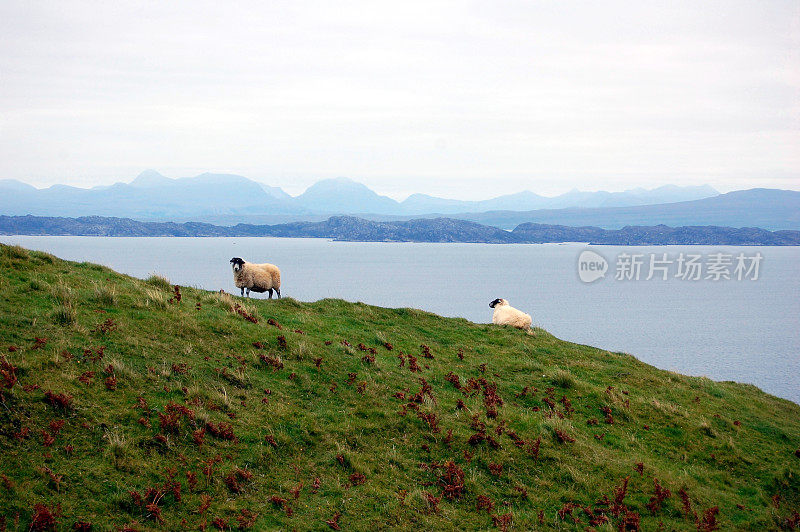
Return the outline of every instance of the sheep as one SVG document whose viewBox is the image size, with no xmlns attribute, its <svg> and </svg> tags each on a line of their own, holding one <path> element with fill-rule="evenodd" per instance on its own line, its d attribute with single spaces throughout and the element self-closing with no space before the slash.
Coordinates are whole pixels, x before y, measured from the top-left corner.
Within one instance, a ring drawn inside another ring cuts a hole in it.
<svg viewBox="0 0 800 532">
<path fill-rule="evenodd" d="M 244 298 L 246 292 L 248 299 L 251 291 L 258 293 L 269 292 L 269 299 L 272 299 L 273 291 L 277 292 L 277 298 L 281 298 L 280 286 L 281 282 L 281 276 L 279 268 L 272 264 L 267 263 L 261 264 L 249 263 L 238 257 L 234 257 L 230 261 L 233 271 L 235 286 L 241 289 L 241 294 Z"/>
<path fill-rule="evenodd" d="M 513 307 L 504 299 L 495 299 L 488 306 L 494 309 L 492 322 L 497 325 L 509 325 L 526 331 L 531 334 L 531 326 L 532 320 L 531 316 Z"/>
</svg>

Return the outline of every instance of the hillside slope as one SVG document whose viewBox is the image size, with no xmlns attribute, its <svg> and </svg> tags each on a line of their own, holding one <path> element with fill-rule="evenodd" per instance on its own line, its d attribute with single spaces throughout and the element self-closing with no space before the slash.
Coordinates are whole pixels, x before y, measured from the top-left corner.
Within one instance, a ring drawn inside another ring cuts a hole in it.
<svg viewBox="0 0 800 532">
<path fill-rule="evenodd" d="M 744 385 L 689 377 L 655 369 L 627 355 L 564 342 L 539 329 L 535 335 L 406 309 L 386 309 L 336 300 L 302 303 L 291 299 L 251 301 L 184 287 L 174 288 L 162 279 L 137 280 L 90 263 L 71 263 L 17 247 L 0 246 L 0 517 L 0 530 L 46 529 L 54 521 L 58 529 L 136 529 L 231 528 L 325 530 L 425 529 L 583 529 L 587 526 L 683 530 L 723 528 L 774 529 L 796 525 L 800 517 L 800 406 Z"/>
</svg>

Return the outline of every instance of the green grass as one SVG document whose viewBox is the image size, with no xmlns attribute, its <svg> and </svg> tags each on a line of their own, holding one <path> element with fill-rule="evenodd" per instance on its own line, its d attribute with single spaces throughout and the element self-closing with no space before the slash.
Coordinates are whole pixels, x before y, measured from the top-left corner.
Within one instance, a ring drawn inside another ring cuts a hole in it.
<svg viewBox="0 0 800 532">
<path fill-rule="evenodd" d="M 57 528 L 67 531 L 78 521 L 91 522 L 96 529 L 174 529 L 238 525 L 243 511 L 256 513 L 253 529 L 331 530 L 326 523 L 337 513 L 342 530 L 491 529 L 508 513 L 513 529 L 583 530 L 591 523 L 585 508 L 611 520 L 597 529 L 617 529 L 627 512 L 638 515 L 642 529 L 696 530 L 696 517 L 685 514 L 678 492 L 684 489 L 696 514 L 718 506 L 717 523 L 724 529 L 779 529 L 800 505 L 800 407 L 747 385 L 690 377 L 653 368 L 627 355 L 564 342 L 540 329 L 530 336 L 515 330 L 441 317 L 414 309 L 388 309 L 330 299 L 307 304 L 290 299 L 249 301 L 181 286 L 180 303 L 165 279 L 138 280 L 89 263 L 73 263 L 17 247 L 1 246 L 0 253 L 0 357 L 6 377 L 0 376 L 0 523 L 12 530 L 30 530 L 37 503 L 59 511 Z M 623 512 L 597 504 L 628 478 Z M 463 471 L 461 496 L 446 498 L 443 490 L 460 482 L 444 479 L 448 460 L 454 476 Z M 654 513 L 648 507 L 656 480 L 672 493 Z M 54 407 L 46 392 L 72 396 L 70 408 Z M 421 372 L 411 372 L 409 357 L 401 368 L 399 353 L 416 356 Z M 447 374 L 457 375 L 463 388 L 473 378 L 473 391 L 458 391 Z M 481 422 L 487 429 L 475 446 L 467 442 Z M 488 497 L 494 509 L 477 510 L 478 496 Z M 410 406 L 424 379 L 431 389 Z M 423 358 L 421 344 L 428 345 L 434 359 Z M 225 439 L 224 423 L 230 423 L 234 439 Z M 530 444 L 539 440 L 536 458 Z M 515 446 L 512 433 L 525 444 Z"/>
</svg>

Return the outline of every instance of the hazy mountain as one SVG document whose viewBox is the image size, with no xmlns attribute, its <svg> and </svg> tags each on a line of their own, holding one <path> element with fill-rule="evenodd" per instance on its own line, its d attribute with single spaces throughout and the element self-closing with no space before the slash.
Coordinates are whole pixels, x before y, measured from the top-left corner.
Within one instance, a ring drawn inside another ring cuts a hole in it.
<svg viewBox="0 0 800 532">
<path fill-rule="evenodd" d="M 38 189 L 32 186 L 14 179 L 0 179 L 0 190 L 10 190 L 24 192 L 34 192 Z"/>
<path fill-rule="evenodd" d="M 132 187 L 145 188 L 163 186 L 167 186 L 173 183 L 175 180 L 166 177 L 156 171 L 151 169 L 152 170 L 147 170 L 139 174 L 130 184 Z"/>
<path fill-rule="evenodd" d="M 151 169 L 140 174 L 130 183 L 117 183 L 111 186 L 86 189 L 61 185 L 55 185 L 45 189 L 22 188 L 18 182 L 0 181 L 0 212 L 7 214 L 20 214 L 78 216 L 90 215 L 121 216 L 146 219 L 158 218 L 162 219 L 210 215 L 236 215 L 269 212 L 275 214 L 296 214 L 304 212 L 289 201 L 280 199 L 278 189 L 267 193 L 262 185 L 239 175 L 205 173 L 194 177 L 170 179 Z"/>
<path fill-rule="evenodd" d="M 451 214 L 487 212 L 496 210 L 527 211 L 537 209 L 553 209 L 573 207 L 587 208 L 594 207 L 627 206 L 686 201 L 716 196 L 720 193 L 708 185 L 680 187 L 673 185 L 668 185 L 649 190 L 639 188 L 621 192 L 608 192 L 604 191 L 588 192 L 576 190 L 554 197 L 545 197 L 530 191 L 524 191 L 517 193 L 480 201 L 464 201 L 445 199 L 423 194 L 413 194 L 400 204 L 402 213 L 411 215 L 432 213 Z"/>
<path fill-rule="evenodd" d="M 574 226 L 596 226 L 608 229 L 616 229 L 631 225 L 655 225 L 664 224 L 669 226 L 706 225 L 740 227 L 760 227 L 771 230 L 790 229 L 795 230 L 800 229 L 800 192 L 774 189 L 752 189 L 732 192 L 704 199 L 674 203 L 621 207 L 552 209 L 535 210 L 526 212 L 502 211 L 457 214 L 457 218 L 470 220 L 507 229 L 512 229 L 522 223 L 528 222 Z"/>
<path fill-rule="evenodd" d="M 325 213 L 388 213 L 393 214 L 399 212 L 399 203 L 391 198 L 379 195 L 364 185 L 343 177 L 322 180 L 309 187 L 304 193 L 294 198 L 294 203 L 312 212 Z"/>
<path fill-rule="evenodd" d="M 281 188 L 280 187 L 267 185 L 268 184 L 259 183 L 259 184 L 265 192 L 273 197 L 282 201 L 291 201 L 292 197 Z"/>
<path fill-rule="evenodd" d="M 584 192 L 575 190 L 556 197 L 545 197 L 528 190 L 479 201 L 462 201 L 415 193 L 402 202 L 378 194 L 364 185 L 346 178 L 328 179 L 317 182 L 297 197 L 292 197 L 279 187 L 260 183 L 239 175 L 208 173 L 173 180 L 153 170 L 146 170 L 130 182 L 86 189 L 63 185 L 55 185 L 45 189 L 37 189 L 15 180 L 0 180 L 0 213 L 12 215 L 86 216 L 91 215 L 128 217 L 145 220 L 203 220 L 232 225 L 241 222 L 298 220 L 316 220 L 332 214 L 358 214 L 373 220 L 408 218 L 434 214 L 472 220 L 509 229 L 521 222 L 541 222 L 618 227 L 629 224 L 653 225 L 658 223 L 679 224 L 711 223 L 719 225 L 787 227 L 786 216 L 773 212 L 768 199 L 753 197 L 729 208 L 725 202 L 671 208 L 663 205 L 690 200 L 722 198 L 711 186 L 683 187 L 669 185 L 650 190 L 640 188 L 621 192 Z M 657 208 L 631 208 L 645 205 L 662 205 Z"/>
</svg>

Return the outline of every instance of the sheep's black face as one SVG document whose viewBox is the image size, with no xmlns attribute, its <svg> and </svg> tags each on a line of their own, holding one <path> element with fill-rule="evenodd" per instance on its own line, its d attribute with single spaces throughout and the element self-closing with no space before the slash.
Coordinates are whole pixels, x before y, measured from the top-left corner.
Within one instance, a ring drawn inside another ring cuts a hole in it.
<svg viewBox="0 0 800 532">
<path fill-rule="evenodd" d="M 244 260 L 238 257 L 235 257 L 230 260 L 234 272 L 238 272 L 242 267 L 244 264 Z"/>
<path fill-rule="evenodd" d="M 489 307 L 492 308 L 493 308 L 501 302 L 501 299 L 496 299 L 489 303 Z"/>
</svg>

